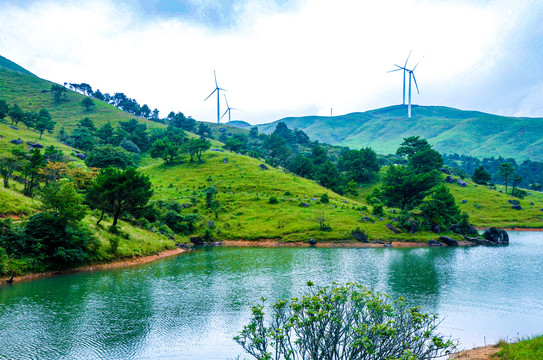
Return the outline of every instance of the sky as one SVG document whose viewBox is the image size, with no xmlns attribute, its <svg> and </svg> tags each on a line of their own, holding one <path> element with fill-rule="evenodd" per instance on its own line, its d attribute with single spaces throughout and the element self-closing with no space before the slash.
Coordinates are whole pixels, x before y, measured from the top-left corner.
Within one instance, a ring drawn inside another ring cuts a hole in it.
<svg viewBox="0 0 543 360">
<path fill-rule="evenodd" d="M 412 68 L 418 63 L 415 74 L 420 93 L 412 90 L 413 104 L 446 106 L 509 116 L 543 117 L 543 0 L 268 0 L 169 0 L 0 0 L 0 54 L 42 78 L 59 83 L 87 83 L 105 93 L 121 92 L 143 104 L 159 109 L 162 118 L 171 111 L 182 112 L 198 121 L 217 121 L 216 97 L 203 101 L 215 89 L 214 70 L 220 87 L 228 91 L 221 93 L 221 114 L 225 111 L 224 93 L 231 108 L 232 120 L 241 120 L 254 124 L 271 122 L 288 116 L 337 115 L 369 110 L 402 103 L 402 71 L 392 72 L 395 64 L 403 65 L 411 51 L 407 67 Z"/>
</svg>

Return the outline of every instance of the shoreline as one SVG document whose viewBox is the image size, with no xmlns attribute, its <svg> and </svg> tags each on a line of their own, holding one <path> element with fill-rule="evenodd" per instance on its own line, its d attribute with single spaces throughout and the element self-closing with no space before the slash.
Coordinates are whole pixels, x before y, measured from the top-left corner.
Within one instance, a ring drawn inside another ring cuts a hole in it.
<svg viewBox="0 0 543 360">
<path fill-rule="evenodd" d="M 311 245 L 307 242 L 287 242 L 283 243 L 273 239 L 260 239 L 258 240 L 225 240 L 216 242 L 219 246 L 240 247 L 310 247 L 333 248 L 333 247 L 340 248 L 384 248 L 385 244 L 354 242 L 332 242 L 330 241 L 318 242 L 314 245 Z M 432 247 L 426 242 L 414 242 L 392 241 L 392 248 L 413 248 Z M 459 246 L 473 246 L 477 244 L 467 241 L 458 241 Z"/>
<path fill-rule="evenodd" d="M 490 357 L 501 349 L 499 345 L 495 344 L 496 345 L 490 345 L 478 347 L 468 350 L 463 350 L 453 354 L 449 355 L 448 359 L 455 360 L 488 360 L 493 359 Z"/>
<path fill-rule="evenodd" d="M 46 272 L 40 273 L 33 273 L 15 276 L 12 282 L 8 282 L 9 278 L 8 276 L 0 277 L 0 286 L 16 283 L 28 281 L 60 275 L 84 272 L 89 272 L 110 269 L 128 267 L 144 264 L 168 257 L 174 256 L 182 253 L 186 251 L 185 249 L 177 248 L 175 249 L 165 250 L 157 254 L 139 257 L 135 256 L 130 258 L 119 259 L 112 262 L 98 264 L 88 265 L 72 269 Z"/>
</svg>

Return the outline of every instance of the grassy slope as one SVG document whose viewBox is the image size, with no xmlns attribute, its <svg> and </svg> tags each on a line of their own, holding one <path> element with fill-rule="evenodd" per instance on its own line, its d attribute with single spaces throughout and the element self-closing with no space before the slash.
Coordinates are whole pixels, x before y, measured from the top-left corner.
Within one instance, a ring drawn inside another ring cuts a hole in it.
<svg viewBox="0 0 543 360">
<path fill-rule="evenodd" d="M 539 336 L 528 339 L 522 340 L 516 343 L 499 342 L 499 345 L 502 349 L 492 357 L 498 359 L 519 360 L 524 360 L 543 359 L 543 336 Z"/>
<path fill-rule="evenodd" d="M 456 153 L 480 157 L 488 157 L 495 156 L 512 157 L 518 160 L 529 159 L 536 161 L 543 161 L 543 139 L 539 135 L 543 130 L 543 122 L 537 118 L 522 118 L 504 117 L 472 111 L 464 111 L 452 108 L 432 106 L 417 106 L 413 108 L 413 118 L 406 118 L 406 109 L 402 106 L 392 106 L 386 108 L 334 117 L 319 117 L 313 116 L 281 119 L 291 128 L 298 128 L 304 131 L 314 140 L 355 148 L 370 146 L 380 153 L 393 153 L 406 136 L 420 136 L 427 139 L 441 153 Z M 270 133 L 275 127 L 275 123 L 258 125 L 261 132 Z"/>
</svg>

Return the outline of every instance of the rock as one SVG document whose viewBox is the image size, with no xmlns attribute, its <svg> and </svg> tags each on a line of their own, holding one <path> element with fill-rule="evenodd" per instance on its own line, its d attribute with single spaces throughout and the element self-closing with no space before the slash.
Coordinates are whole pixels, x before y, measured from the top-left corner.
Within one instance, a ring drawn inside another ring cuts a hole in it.
<svg viewBox="0 0 543 360">
<path fill-rule="evenodd" d="M 517 205 L 521 203 L 517 200 L 508 200 L 509 203 L 515 205 Z"/>
<path fill-rule="evenodd" d="M 462 187 L 466 187 L 467 185 L 468 184 L 464 181 L 460 179 L 458 179 L 457 182 L 458 185 Z"/>
<path fill-rule="evenodd" d="M 379 218 L 378 221 L 384 221 L 384 218 Z"/>
<path fill-rule="evenodd" d="M 391 224 L 386 224 L 385 226 L 390 230 L 396 234 L 398 234 L 402 232 L 402 231 L 396 228 Z"/>
<path fill-rule="evenodd" d="M 394 222 L 398 222 L 398 218 L 396 217 L 391 220 Z"/>
<path fill-rule="evenodd" d="M 367 234 L 363 231 L 357 228 L 357 229 L 351 232 L 351 236 L 357 241 L 359 242 L 366 243 L 368 242 L 368 238 Z"/>
<path fill-rule="evenodd" d="M 522 209 L 521 205 L 517 204 L 513 205 L 512 204 L 511 208 L 517 210 L 522 210 Z"/>
<path fill-rule="evenodd" d="M 23 140 L 19 138 L 20 139 L 14 139 L 10 141 L 12 143 L 16 145 L 22 144 L 23 142 Z"/>
<path fill-rule="evenodd" d="M 204 243 L 203 239 L 201 237 L 197 236 L 191 236 L 189 239 L 191 243 L 197 246 L 199 245 L 203 245 Z"/>
<path fill-rule="evenodd" d="M 310 200 L 314 201 L 318 201 L 320 199 L 316 198 L 313 198 Z"/>
<path fill-rule="evenodd" d="M 416 222 L 411 219 L 408 219 L 407 222 L 411 225 L 409 231 L 407 232 L 412 233 L 416 233 L 418 227 Z"/>
<path fill-rule="evenodd" d="M 78 159 L 85 160 L 87 157 L 88 156 L 82 153 L 78 153 L 77 155 L 76 153 L 76 156 Z"/>
<path fill-rule="evenodd" d="M 493 190 L 492 186 L 488 186 L 489 191 L 490 190 Z"/>
<path fill-rule="evenodd" d="M 431 239 L 430 241 L 429 239 L 428 245 L 431 246 L 444 246 L 443 244 L 433 239 Z"/>
<path fill-rule="evenodd" d="M 223 163 L 228 163 L 228 158 L 224 158 L 223 161 Z"/>
<path fill-rule="evenodd" d="M 540 211 L 543 211 L 543 208 L 541 208 Z"/>
<path fill-rule="evenodd" d="M 343 200 L 343 203 L 347 204 L 348 202 L 345 200 Z M 533 203 L 532 204 L 533 206 Z"/>
<path fill-rule="evenodd" d="M 449 227 L 449 230 L 455 233 L 462 234 L 463 234 L 463 232 L 460 225 L 458 224 L 454 224 Z"/>
<path fill-rule="evenodd" d="M 533 205 L 531 206 L 536 205 L 532 202 L 530 202 L 530 205 Z"/>
<path fill-rule="evenodd" d="M 388 243 L 384 244 L 384 247 L 388 248 L 392 248 L 393 246 L 393 244 L 391 243 Z"/>
<path fill-rule="evenodd" d="M 450 175 L 452 175 L 452 172 L 449 170 L 445 168 L 440 168 L 439 170 L 444 173 Z"/>
<path fill-rule="evenodd" d="M 226 128 L 223 127 L 219 129 L 219 132 L 223 133 L 226 132 Z"/>
<path fill-rule="evenodd" d="M 302 203 L 302 206 L 306 208 L 310 206 L 308 203 Z"/>
<path fill-rule="evenodd" d="M 452 176 L 448 176 L 445 178 L 445 182 L 449 183 L 453 183 L 454 182 L 454 178 Z"/>
<path fill-rule="evenodd" d="M 270 169 L 267 167 L 269 166 L 264 165 L 266 164 L 261 163 L 260 165 L 259 163 L 259 167 L 264 170 Z"/>
<path fill-rule="evenodd" d="M 28 145 L 34 148 L 39 148 L 39 149 L 43 148 L 43 145 L 38 143 L 32 142 L 27 142 Z"/>
<path fill-rule="evenodd" d="M 215 148 L 210 151 L 219 152 L 225 152 L 221 149 Z"/>
<path fill-rule="evenodd" d="M 465 200 L 462 200 L 461 203 L 463 204 L 465 204 L 469 201 Z"/>
<path fill-rule="evenodd" d="M 444 243 L 448 246 L 458 246 L 458 241 L 455 240 L 449 237 L 445 236 L 441 236 L 439 239 L 440 241 Z"/>
<path fill-rule="evenodd" d="M 372 219 L 370 217 L 366 216 L 363 217 L 359 220 L 362 221 L 372 221 Z M 542 210 L 543 212 L 543 209 Z"/>
<path fill-rule="evenodd" d="M 501 190 L 499 190 L 499 193 L 503 193 L 503 191 Z"/>
<path fill-rule="evenodd" d="M 471 224 L 468 228 L 467 233 L 467 235 L 478 235 L 478 231 L 477 228 L 476 228 L 472 225 Z"/>
<path fill-rule="evenodd" d="M 440 225 L 438 224 L 434 224 L 431 229 L 431 231 L 437 234 L 441 233 L 442 230 Z"/>
<path fill-rule="evenodd" d="M 19 130 L 17 127 L 9 125 L 11 126 L 8 126 L 12 129 L 17 130 Z"/>
<path fill-rule="evenodd" d="M 309 239 L 309 241 L 308 241 L 310 245 L 316 245 L 317 241 L 314 239 Z"/>
<path fill-rule="evenodd" d="M 498 245 L 508 245 L 509 243 L 509 237 L 506 231 L 502 229 L 492 227 L 484 231 L 484 238 L 493 244 Z"/>
<path fill-rule="evenodd" d="M 383 241 L 373 241 L 372 244 L 385 244 L 385 242 Z"/>
</svg>

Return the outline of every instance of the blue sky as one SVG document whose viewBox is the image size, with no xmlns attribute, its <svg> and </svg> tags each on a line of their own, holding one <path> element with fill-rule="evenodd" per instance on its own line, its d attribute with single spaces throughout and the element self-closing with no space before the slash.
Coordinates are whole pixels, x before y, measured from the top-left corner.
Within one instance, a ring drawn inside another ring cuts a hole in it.
<svg viewBox="0 0 543 360">
<path fill-rule="evenodd" d="M 543 2 L 536 0 L 490 0 L 486 1 L 448 0 L 386 0 L 376 1 L 354 0 L 199 1 L 133 0 L 48 0 L 10 1 L 0 0 L 0 53 L 41 77 L 56 82 L 85 82 L 104 92 L 121 91 L 143 104 L 158 108 L 164 117 L 170 110 L 181 111 L 201 121 L 216 121 L 215 101 L 202 101 L 214 89 L 213 70 L 217 71 L 218 85 L 226 89 L 230 106 L 241 109 L 232 114 L 233 118 L 255 123 L 270 122 L 286 116 L 329 115 L 332 107 L 335 115 L 367 110 L 402 103 L 402 77 L 400 72 L 386 73 L 397 63 L 402 63 L 411 49 L 410 67 L 421 61 L 415 72 L 421 93 L 412 95 L 414 104 L 447 106 L 513 116 L 543 117 Z"/>
</svg>

